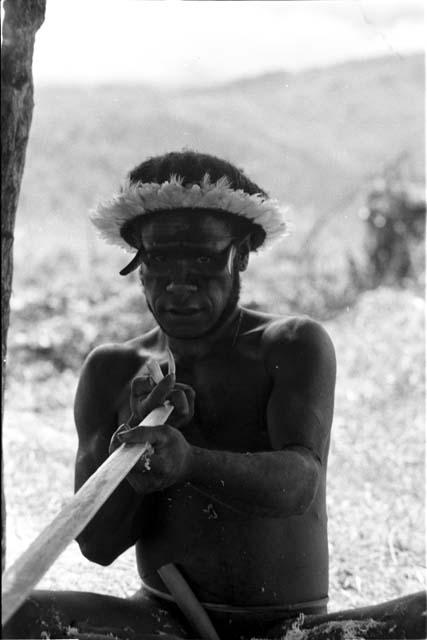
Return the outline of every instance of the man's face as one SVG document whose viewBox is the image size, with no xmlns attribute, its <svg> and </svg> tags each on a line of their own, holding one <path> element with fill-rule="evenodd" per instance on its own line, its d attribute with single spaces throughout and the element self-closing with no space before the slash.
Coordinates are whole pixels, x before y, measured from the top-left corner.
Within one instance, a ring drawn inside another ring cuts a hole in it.
<svg viewBox="0 0 427 640">
<path fill-rule="evenodd" d="M 230 301 L 234 308 L 237 301 L 233 296 L 236 291 L 236 280 L 238 276 L 233 267 L 236 240 L 233 236 L 231 227 L 224 221 L 214 216 L 199 211 L 194 213 L 178 212 L 170 212 L 159 214 L 143 225 L 142 236 L 144 253 L 141 268 L 141 278 L 144 288 L 147 303 L 156 320 L 166 334 L 179 338 L 191 338 L 203 336 L 218 324 L 226 311 L 231 312 Z"/>
</svg>

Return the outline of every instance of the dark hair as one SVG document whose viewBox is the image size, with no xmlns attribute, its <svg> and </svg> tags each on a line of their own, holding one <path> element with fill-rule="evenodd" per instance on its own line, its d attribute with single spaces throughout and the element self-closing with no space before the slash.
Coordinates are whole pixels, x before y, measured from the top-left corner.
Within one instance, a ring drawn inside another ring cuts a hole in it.
<svg viewBox="0 0 427 640">
<path fill-rule="evenodd" d="M 184 186 L 200 183 L 207 173 L 213 183 L 223 177 L 227 178 L 232 188 L 242 190 L 250 195 L 258 194 L 268 199 L 268 194 L 256 184 L 247 178 L 243 171 L 230 163 L 215 156 L 188 150 L 184 150 L 180 152 L 172 152 L 150 158 L 129 171 L 128 177 L 131 183 L 146 182 L 152 182 L 161 183 L 169 180 L 174 175 L 181 178 Z M 241 216 L 227 212 L 210 211 L 211 214 L 217 214 L 231 223 L 236 233 L 241 237 L 250 234 L 251 240 L 251 250 L 255 250 L 263 244 L 266 234 L 261 226 Z M 135 224 L 139 225 L 141 220 L 136 218 L 123 226 L 121 232 L 123 238 L 129 243 L 135 236 Z"/>
</svg>

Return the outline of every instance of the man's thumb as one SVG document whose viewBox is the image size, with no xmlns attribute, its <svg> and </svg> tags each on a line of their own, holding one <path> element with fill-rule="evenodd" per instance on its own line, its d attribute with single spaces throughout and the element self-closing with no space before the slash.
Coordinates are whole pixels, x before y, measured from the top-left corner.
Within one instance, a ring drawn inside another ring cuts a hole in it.
<svg viewBox="0 0 427 640">
<path fill-rule="evenodd" d="M 151 411 L 156 408 L 164 404 L 168 396 L 174 388 L 175 384 L 175 374 L 167 374 L 156 386 L 147 398 L 147 408 Z"/>
</svg>

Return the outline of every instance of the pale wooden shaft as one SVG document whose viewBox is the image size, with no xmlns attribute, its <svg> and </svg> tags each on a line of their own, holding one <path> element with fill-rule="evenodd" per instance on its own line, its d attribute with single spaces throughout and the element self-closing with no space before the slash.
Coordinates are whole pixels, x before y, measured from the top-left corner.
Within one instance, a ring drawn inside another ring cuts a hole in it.
<svg viewBox="0 0 427 640">
<path fill-rule="evenodd" d="M 61 510 L 55 518 L 41 533 L 24 553 L 3 575 L 2 612 L 2 625 L 6 622 L 19 607 L 62 552 L 80 533 L 133 467 L 147 448 L 147 444 L 124 444 L 105 461 Z M 173 409 L 172 404 L 154 409 L 142 422 L 142 426 L 153 426 L 165 423 Z"/>
</svg>

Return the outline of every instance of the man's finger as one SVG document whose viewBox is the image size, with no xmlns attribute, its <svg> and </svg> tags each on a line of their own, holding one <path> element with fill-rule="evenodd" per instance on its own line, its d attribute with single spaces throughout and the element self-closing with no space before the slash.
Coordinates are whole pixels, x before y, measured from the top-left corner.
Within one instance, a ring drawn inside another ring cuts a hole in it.
<svg viewBox="0 0 427 640">
<path fill-rule="evenodd" d="M 109 446 L 109 455 L 111 455 L 116 449 L 120 447 L 122 443 L 119 438 L 119 434 L 123 433 L 129 429 L 129 426 L 126 424 L 122 424 L 114 433 L 112 437 L 111 438 Z"/>
<path fill-rule="evenodd" d="M 195 390 L 191 386 L 184 383 L 178 382 L 175 385 L 175 389 L 179 389 L 185 392 L 187 396 L 191 396 L 195 397 Z"/>
<path fill-rule="evenodd" d="M 196 394 L 193 388 L 190 386 L 183 383 L 176 383 L 175 388 L 176 389 L 182 390 L 185 394 L 188 404 L 190 416 L 194 414 L 194 412 L 195 398 Z"/>
<path fill-rule="evenodd" d="M 155 385 L 154 381 L 148 376 L 138 376 L 132 380 L 131 387 L 130 402 L 130 406 L 132 414 L 135 414 L 136 423 L 138 423 L 141 409 L 141 400 L 142 402 L 149 396 Z M 145 417 L 142 414 L 141 417 Z"/>
<path fill-rule="evenodd" d="M 186 395 L 183 390 L 175 388 L 169 395 L 168 399 L 173 405 L 177 415 L 181 417 L 186 417 L 190 415 L 190 408 L 187 399 Z"/>
<path fill-rule="evenodd" d="M 150 411 L 164 404 L 168 396 L 172 391 L 175 384 L 175 376 L 172 374 L 168 374 L 161 380 L 151 392 L 146 401 L 147 403 L 146 408 Z"/>
<path fill-rule="evenodd" d="M 138 426 L 126 431 L 120 433 L 117 437 L 120 443 L 133 444 L 140 443 L 138 444 L 149 443 L 152 445 L 161 445 L 165 443 L 167 439 L 167 437 L 161 425 L 154 427 L 150 427 Z"/>
<path fill-rule="evenodd" d="M 144 396 L 149 394 L 154 388 L 155 384 L 152 378 L 148 376 L 138 376 L 132 380 L 131 387 L 131 395 L 135 397 Z"/>
</svg>

